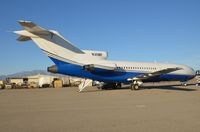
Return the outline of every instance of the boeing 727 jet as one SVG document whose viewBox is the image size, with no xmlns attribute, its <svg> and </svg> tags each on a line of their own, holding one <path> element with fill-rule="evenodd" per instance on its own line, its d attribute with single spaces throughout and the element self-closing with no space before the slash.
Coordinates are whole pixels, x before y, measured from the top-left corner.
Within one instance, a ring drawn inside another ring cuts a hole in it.
<svg viewBox="0 0 200 132">
<path fill-rule="evenodd" d="M 49 72 L 85 78 L 85 80 L 79 86 L 79 91 L 81 91 L 93 80 L 94 80 L 111 84 L 115 84 L 112 86 L 121 86 L 121 83 L 129 83 L 132 90 L 138 90 L 141 85 L 145 82 L 173 81 L 179 81 L 184 82 L 191 79 L 195 77 L 195 71 L 191 67 L 183 65 L 175 64 L 158 63 L 140 62 L 117 61 L 107 60 L 107 52 L 100 51 L 82 50 L 73 45 L 72 43 L 67 40 L 56 31 L 52 30 L 48 30 L 37 25 L 32 22 L 28 21 L 19 21 L 19 23 L 25 30 L 15 31 L 13 32 L 20 35 L 22 35 L 16 40 L 21 41 L 26 41 L 31 40 L 36 43 L 41 50 L 56 64 L 47 68 Z"/>
</svg>

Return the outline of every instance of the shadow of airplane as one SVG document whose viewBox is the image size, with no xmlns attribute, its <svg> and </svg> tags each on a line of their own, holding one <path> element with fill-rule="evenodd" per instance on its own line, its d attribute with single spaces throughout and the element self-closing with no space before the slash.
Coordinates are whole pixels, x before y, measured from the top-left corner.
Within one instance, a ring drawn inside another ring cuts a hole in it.
<svg viewBox="0 0 200 132">
<path fill-rule="evenodd" d="M 140 90 L 153 89 L 169 90 L 185 91 L 198 91 L 198 89 L 191 88 L 187 87 L 188 88 L 182 88 L 185 87 L 179 84 L 176 85 L 169 85 L 153 86 L 144 86 L 140 87 L 139 91 Z M 96 92 L 104 91 L 117 90 L 125 90 L 130 89 L 130 86 L 126 85 L 120 88 L 116 88 L 112 89 L 114 88 L 99 89 L 98 88 L 93 90 L 89 89 L 91 90 L 86 90 L 81 92 L 81 93 Z M 194 85 L 192 84 L 188 84 L 188 86 Z"/>
<path fill-rule="evenodd" d="M 160 86 L 144 86 L 140 87 L 139 91 L 140 90 L 151 89 L 156 89 L 167 90 L 171 90 L 186 91 L 199 91 L 196 89 L 186 87 L 188 88 L 179 87 L 182 85 L 162 85 Z M 113 89 L 112 88 L 108 89 L 102 89 L 105 90 L 123 90 L 130 89 L 130 87 L 129 86 L 125 86 L 121 88 L 117 88 Z"/>
<path fill-rule="evenodd" d="M 167 85 L 165 86 L 147 86 L 140 88 L 143 89 L 141 88 L 146 89 L 155 89 L 168 90 L 172 90 L 185 91 L 197 91 L 197 89 L 189 88 L 187 88 L 177 87 L 181 85 L 175 85 L 171 86 Z"/>
</svg>

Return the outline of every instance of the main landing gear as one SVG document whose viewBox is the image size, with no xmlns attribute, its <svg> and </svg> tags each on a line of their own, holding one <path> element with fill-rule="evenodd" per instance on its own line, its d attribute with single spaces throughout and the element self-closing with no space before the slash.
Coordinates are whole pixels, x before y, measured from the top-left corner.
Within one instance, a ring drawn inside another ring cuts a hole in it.
<svg viewBox="0 0 200 132">
<path fill-rule="evenodd" d="M 102 89 L 119 89 L 123 86 L 122 85 L 121 83 L 101 83 L 101 85 L 97 88 Z"/>
<path fill-rule="evenodd" d="M 131 84 L 130 88 L 132 89 L 130 90 L 139 90 L 139 85 L 135 84 Z"/>
<path fill-rule="evenodd" d="M 139 89 L 143 82 L 139 81 L 135 81 L 131 84 L 130 89 L 133 90 L 139 90 Z"/>
</svg>

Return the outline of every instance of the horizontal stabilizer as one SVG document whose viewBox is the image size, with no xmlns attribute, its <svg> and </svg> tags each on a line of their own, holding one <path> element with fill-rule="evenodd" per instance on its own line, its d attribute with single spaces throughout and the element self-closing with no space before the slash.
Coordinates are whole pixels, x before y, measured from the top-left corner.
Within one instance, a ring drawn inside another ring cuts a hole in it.
<svg viewBox="0 0 200 132">
<path fill-rule="evenodd" d="M 18 21 L 20 25 L 24 27 L 24 29 L 32 33 L 39 35 L 51 35 L 51 32 L 46 29 L 39 26 L 34 23 L 33 22 L 20 20 L 21 21 Z"/>
<path fill-rule="evenodd" d="M 26 41 L 31 40 L 31 38 L 26 36 L 20 36 L 20 37 L 16 39 L 19 41 Z"/>
</svg>

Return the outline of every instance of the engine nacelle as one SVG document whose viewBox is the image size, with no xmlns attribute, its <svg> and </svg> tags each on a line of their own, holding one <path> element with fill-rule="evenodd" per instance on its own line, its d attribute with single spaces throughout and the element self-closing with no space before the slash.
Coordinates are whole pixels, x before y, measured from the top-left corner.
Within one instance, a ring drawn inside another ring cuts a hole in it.
<svg viewBox="0 0 200 132">
<path fill-rule="evenodd" d="M 48 66 L 47 71 L 53 73 L 58 73 L 58 69 L 56 65 L 53 65 L 49 67 Z"/>
<path fill-rule="evenodd" d="M 83 68 L 84 70 L 89 71 L 90 71 L 90 72 L 95 70 L 95 68 L 93 64 L 88 64 L 90 65 L 84 65 Z"/>
</svg>

